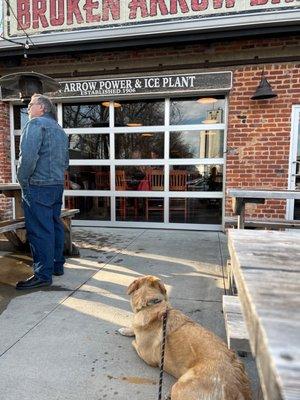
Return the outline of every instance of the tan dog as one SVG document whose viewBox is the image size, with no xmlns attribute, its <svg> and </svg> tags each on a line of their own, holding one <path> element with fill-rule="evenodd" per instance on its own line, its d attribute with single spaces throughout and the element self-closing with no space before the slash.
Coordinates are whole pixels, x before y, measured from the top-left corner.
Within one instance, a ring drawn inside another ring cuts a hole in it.
<svg viewBox="0 0 300 400">
<path fill-rule="evenodd" d="M 132 343 L 138 354 L 145 362 L 152 366 L 159 366 L 162 337 L 162 315 L 168 309 L 167 330 L 164 370 L 178 379 L 171 389 L 171 400 L 251 400 L 251 393 L 248 379 L 245 373 L 243 365 L 221 339 L 190 319 L 179 311 L 171 308 L 167 300 L 166 288 L 158 278 L 153 276 L 146 276 L 137 279 L 128 286 L 127 294 L 131 296 L 131 303 L 134 314 L 132 329 L 122 328 L 119 332 L 127 336 L 136 336 Z"/>
</svg>

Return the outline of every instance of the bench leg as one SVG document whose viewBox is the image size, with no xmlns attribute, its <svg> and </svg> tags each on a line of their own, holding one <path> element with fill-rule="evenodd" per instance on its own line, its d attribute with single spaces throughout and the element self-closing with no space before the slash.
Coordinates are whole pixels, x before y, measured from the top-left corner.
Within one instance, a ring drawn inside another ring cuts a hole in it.
<svg viewBox="0 0 300 400">
<path fill-rule="evenodd" d="M 237 289 L 235 283 L 234 276 L 231 264 L 231 260 L 227 260 L 227 280 L 229 293 L 232 295 L 236 295 L 237 293 Z"/>
<path fill-rule="evenodd" d="M 21 235 L 21 237 L 18 235 L 16 231 L 9 231 L 3 233 L 6 238 L 11 242 L 16 249 L 20 250 L 24 250 L 27 246 L 26 235 Z"/>
<path fill-rule="evenodd" d="M 63 226 L 64 224 L 65 234 L 65 253 L 71 256 L 75 257 L 80 255 L 79 251 L 75 244 L 72 241 L 71 218 L 62 218 Z"/>
</svg>

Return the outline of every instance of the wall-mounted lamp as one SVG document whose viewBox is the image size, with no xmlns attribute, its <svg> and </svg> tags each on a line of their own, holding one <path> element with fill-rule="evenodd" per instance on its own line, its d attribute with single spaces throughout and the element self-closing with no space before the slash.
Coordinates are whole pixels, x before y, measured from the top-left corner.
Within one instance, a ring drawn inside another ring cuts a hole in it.
<svg viewBox="0 0 300 400">
<path fill-rule="evenodd" d="M 151 137 L 155 134 L 152 133 L 149 133 L 145 132 L 146 133 L 142 133 L 141 137 Z"/>
<path fill-rule="evenodd" d="M 277 94 L 273 92 L 272 88 L 270 84 L 264 75 L 264 71 L 262 71 L 261 81 L 260 82 L 254 94 L 251 98 L 251 100 L 261 100 L 268 99 L 272 98 L 277 97 Z"/>
<path fill-rule="evenodd" d="M 42 74 L 32 72 L 30 73 L 24 72 L 22 73 L 16 73 L 7 75 L 0 78 L 1 98 L 4 99 L 8 97 L 11 98 L 21 99 L 22 102 L 27 103 L 29 102 L 32 95 L 35 94 L 43 94 L 49 92 L 57 92 L 60 88 L 60 84 L 54 79 Z"/>
<path fill-rule="evenodd" d="M 203 98 L 199 98 L 197 101 L 198 103 L 205 104 L 212 104 L 217 102 L 218 100 L 218 99 L 211 97 L 201 97 Z"/>
<path fill-rule="evenodd" d="M 142 123 L 136 122 L 128 122 L 126 125 L 129 127 L 139 127 L 143 125 Z"/>
<path fill-rule="evenodd" d="M 102 104 L 102 106 L 107 107 L 109 107 L 110 103 L 110 101 L 104 101 L 100 104 Z M 113 107 L 116 108 L 120 108 L 121 106 L 121 104 L 117 102 L 114 101 L 113 103 Z"/>
</svg>

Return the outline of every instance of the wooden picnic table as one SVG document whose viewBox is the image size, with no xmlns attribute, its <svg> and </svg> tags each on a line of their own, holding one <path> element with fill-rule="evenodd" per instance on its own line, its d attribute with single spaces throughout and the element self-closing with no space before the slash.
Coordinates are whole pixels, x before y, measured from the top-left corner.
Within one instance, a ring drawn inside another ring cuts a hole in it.
<svg viewBox="0 0 300 400">
<path fill-rule="evenodd" d="M 248 203 L 264 204 L 266 199 L 282 199 L 286 200 L 291 199 L 300 199 L 300 190 L 280 190 L 258 189 L 228 189 L 227 192 L 228 196 L 232 197 L 232 208 L 235 215 L 238 215 L 238 228 L 240 229 L 244 228 L 245 220 L 245 204 Z"/>
<path fill-rule="evenodd" d="M 6 183 L 4 184 L 0 184 L 0 194 L 2 194 L 6 197 L 15 198 L 15 218 L 7 221 L 0 221 L 0 233 L 4 234 L 7 239 L 18 249 L 23 249 L 26 244 L 27 238 L 26 240 L 25 223 L 24 214 L 22 206 L 21 191 L 21 186 L 17 183 Z M 75 215 L 79 213 L 80 209 L 61 209 L 61 219 L 64 226 L 65 234 L 65 251 L 69 254 L 75 256 L 79 255 L 79 251 L 72 242 L 72 229 L 71 220 Z"/>
<path fill-rule="evenodd" d="M 0 184 L 0 194 L 2 194 L 6 197 L 14 198 L 15 200 L 15 217 L 18 218 L 23 217 L 24 213 L 23 212 L 21 197 L 21 188 L 19 184 L 17 183 L 6 183 L 4 184 Z"/>
<path fill-rule="evenodd" d="M 258 371 L 265 400 L 300 400 L 300 394 L 300 241 L 300 236 L 299 232 L 279 231 L 261 231 L 230 229 L 228 233 L 228 240 L 233 272 L 244 317 L 249 335 L 251 350 L 256 360 Z"/>
</svg>

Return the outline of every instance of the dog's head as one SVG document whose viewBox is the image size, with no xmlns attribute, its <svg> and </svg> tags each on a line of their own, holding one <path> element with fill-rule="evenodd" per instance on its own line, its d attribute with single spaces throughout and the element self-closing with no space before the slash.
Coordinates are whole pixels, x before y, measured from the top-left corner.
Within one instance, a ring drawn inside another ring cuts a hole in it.
<svg viewBox="0 0 300 400">
<path fill-rule="evenodd" d="M 167 294 L 166 289 L 164 285 L 159 278 L 149 275 L 147 276 L 141 277 L 133 281 L 129 286 L 127 290 L 127 294 L 131 296 L 131 303 L 133 311 L 137 312 L 146 307 L 153 304 L 159 303 L 164 300 L 167 300 Z"/>
</svg>

